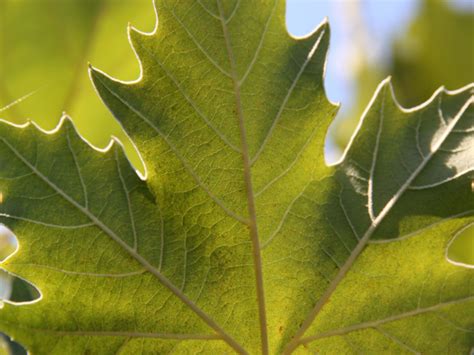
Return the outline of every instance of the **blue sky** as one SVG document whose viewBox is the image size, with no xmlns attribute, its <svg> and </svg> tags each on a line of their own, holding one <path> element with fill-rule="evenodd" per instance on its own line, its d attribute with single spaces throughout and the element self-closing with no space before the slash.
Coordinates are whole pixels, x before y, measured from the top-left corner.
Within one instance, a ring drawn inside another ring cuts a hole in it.
<svg viewBox="0 0 474 355">
<path fill-rule="evenodd" d="M 358 20 L 362 21 L 365 28 L 365 39 L 370 42 L 371 50 L 370 54 L 371 60 L 380 61 L 390 51 L 391 39 L 401 30 L 406 27 L 416 12 L 418 5 L 417 0 L 287 0 L 287 25 L 290 32 L 295 35 L 300 36 L 308 33 L 321 22 L 324 17 L 328 16 L 331 27 L 331 45 L 328 60 L 326 76 L 326 87 L 329 98 L 334 101 L 349 105 L 351 101 L 353 87 L 352 70 L 347 70 L 347 66 L 358 65 L 352 61 L 357 57 L 357 52 L 364 49 L 357 48 L 358 44 L 354 37 L 354 27 L 358 24 L 353 22 Z"/>
<path fill-rule="evenodd" d="M 354 23 L 354 9 L 359 13 L 355 15 L 362 21 L 365 28 L 366 39 L 370 45 L 369 53 L 363 50 L 363 54 L 370 54 L 370 60 L 381 61 L 389 53 L 392 39 L 398 34 L 402 33 L 416 14 L 420 4 L 420 0 L 287 0 L 287 25 L 290 32 L 295 35 L 300 36 L 310 32 L 327 16 L 330 22 L 332 35 L 326 74 L 326 89 L 330 99 L 348 105 L 352 96 L 353 84 L 351 76 L 351 70 L 347 70 L 348 61 L 357 50 L 358 43 L 354 38 L 354 26 L 357 32 L 357 27 Z M 447 0 L 450 5 L 465 11 L 474 11 L 474 0 Z"/>
<path fill-rule="evenodd" d="M 287 23 L 288 29 L 294 36 L 301 36 L 311 32 L 327 15 L 331 26 L 331 41 L 326 70 L 325 85 L 328 97 L 334 102 L 341 102 L 341 111 L 351 106 L 356 88 L 354 74 L 361 57 L 377 66 L 383 66 L 384 60 L 390 53 L 393 39 L 398 35 L 402 34 L 416 15 L 420 5 L 420 0 L 287 0 Z M 474 11 L 474 0 L 446 0 L 451 5 L 464 11 Z M 329 136 L 326 148 L 326 157 L 329 163 L 335 161 L 339 155 L 338 151 L 333 145 Z"/>
<path fill-rule="evenodd" d="M 334 102 L 341 102 L 341 112 L 353 103 L 354 93 L 356 89 L 354 76 L 359 61 L 362 57 L 375 63 L 382 63 L 384 57 L 388 55 L 391 47 L 392 39 L 405 28 L 416 13 L 419 4 L 417 0 L 287 0 L 287 23 L 288 29 L 294 36 L 301 36 L 311 32 L 327 15 L 331 28 L 331 41 L 326 70 L 325 85 L 328 97 Z M 329 134 L 326 144 L 325 154 L 328 162 L 333 162 L 338 159 L 340 152 L 334 145 Z"/>
</svg>

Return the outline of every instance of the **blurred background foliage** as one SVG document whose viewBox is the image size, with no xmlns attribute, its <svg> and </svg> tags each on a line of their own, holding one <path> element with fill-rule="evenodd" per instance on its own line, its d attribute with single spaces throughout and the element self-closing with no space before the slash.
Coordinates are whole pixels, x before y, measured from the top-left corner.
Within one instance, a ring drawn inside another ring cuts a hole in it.
<svg viewBox="0 0 474 355">
<path fill-rule="evenodd" d="M 356 126 L 359 119 L 379 82 L 391 74 L 396 95 L 401 105 L 405 107 L 415 106 L 425 101 L 442 85 L 451 90 L 457 89 L 474 81 L 474 2 L 470 1 L 471 8 L 461 9 L 448 1 L 440 0 L 422 0 L 418 8 L 418 13 L 406 29 L 401 28 L 399 33 L 391 45 L 390 55 L 385 57 L 382 62 L 376 63 L 370 60 L 370 56 L 361 53 L 360 63 L 355 69 L 355 83 L 356 87 L 354 104 L 344 112 L 343 117 L 339 117 L 333 136 L 339 148 L 345 147 Z M 361 50 L 366 53 L 370 53 L 370 43 L 363 39 L 359 39 Z M 359 27 L 359 32 L 365 30 Z"/>
<path fill-rule="evenodd" d="M 0 0 L 0 118 L 19 124 L 32 120 L 48 131 L 56 126 L 64 112 L 72 117 L 78 130 L 83 137 L 97 147 L 106 147 L 112 134 L 122 141 L 132 162 L 139 170 L 143 170 L 136 151 L 126 135 L 96 95 L 88 76 L 87 62 L 122 80 L 135 80 L 139 75 L 138 62 L 126 38 L 126 27 L 129 22 L 141 30 L 151 31 L 155 24 L 155 15 L 151 9 L 151 0 Z M 381 80 L 391 74 L 398 101 L 405 107 L 417 105 L 428 99 L 439 86 L 455 89 L 474 81 L 474 1 L 468 0 L 287 0 L 289 12 L 288 25 L 290 32 L 301 36 L 303 16 L 315 18 L 310 27 L 318 24 L 325 15 L 324 10 L 328 5 L 337 9 L 330 19 L 333 35 L 329 60 L 326 84 L 330 98 L 342 102 L 342 108 L 328 135 L 327 153 L 328 161 L 335 161 L 348 142 L 361 115 Z M 0 298 L 21 301 L 38 298 L 39 294 L 32 286 L 0 271 Z M 449 259 L 458 262 L 474 264 L 474 226 L 460 234 L 448 250 Z M 393 36 L 375 40 L 367 5 L 372 5 L 372 17 L 391 24 Z M 19 354 L 23 351 L 19 345 L 8 341 L 0 336 L 0 355 L 12 353 Z M 0 260 L 12 253 L 12 245 L 4 232 L 0 233 Z M 350 50 L 339 51 L 339 23 L 344 24 Z M 393 9 L 402 4 L 408 5 L 409 21 L 397 21 Z M 339 89 L 338 73 L 350 79 L 350 90 Z M 382 55 L 374 56 L 374 51 L 382 45 L 387 48 Z M 305 10 L 313 6 L 314 11 Z"/>
<path fill-rule="evenodd" d="M 138 62 L 127 40 L 126 28 L 129 21 L 138 27 L 147 30 L 153 30 L 156 16 L 152 10 L 151 0 L 0 0 L 0 108 L 0 117 L 15 123 L 23 123 L 30 119 L 36 122 L 45 129 L 51 130 L 56 126 L 63 112 L 74 118 L 74 122 L 80 134 L 97 147 L 106 147 L 112 135 L 117 136 L 123 143 L 131 159 L 137 166 L 140 164 L 135 151 L 121 128 L 102 103 L 95 92 L 89 79 L 87 67 L 89 62 L 113 76 L 126 80 L 136 79 L 139 74 Z"/>
</svg>

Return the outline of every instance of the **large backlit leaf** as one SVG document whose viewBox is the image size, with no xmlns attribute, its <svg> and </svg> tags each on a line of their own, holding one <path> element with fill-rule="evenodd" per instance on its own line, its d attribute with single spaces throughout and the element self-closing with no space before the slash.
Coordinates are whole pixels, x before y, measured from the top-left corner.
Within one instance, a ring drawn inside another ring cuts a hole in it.
<svg viewBox="0 0 474 355">
<path fill-rule="evenodd" d="M 7 304 L 0 313 L 0 328 L 36 353 L 142 353 L 313 352 L 466 352 L 471 348 L 474 301 L 471 270 L 454 265 L 446 259 L 446 247 L 456 233 L 474 222 L 474 206 L 471 189 L 474 126 L 472 86 L 453 92 L 438 90 L 426 104 L 411 110 L 402 109 L 393 97 L 388 79 L 380 85 L 340 164 L 326 167 L 323 154 L 324 136 L 337 108 L 325 98 L 322 82 L 330 29 L 325 21 L 310 37 L 294 39 L 286 33 L 283 0 L 255 1 L 157 1 L 158 25 L 151 35 L 129 28 L 131 42 L 142 63 L 142 75 L 134 82 L 117 81 L 94 68 L 90 73 L 99 95 L 138 147 L 148 170 L 143 182 L 125 159 L 120 146 L 114 143 L 106 152 L 97 152 L 79 138 L 68 119 L 49 136 L 31 125 L 20 129 L 0 122 L 1 220 L 19 237 L 20 249 L 1 266 L 37 285 L 43 297 L 33 304 L 18 306 Z"/>
</svg>

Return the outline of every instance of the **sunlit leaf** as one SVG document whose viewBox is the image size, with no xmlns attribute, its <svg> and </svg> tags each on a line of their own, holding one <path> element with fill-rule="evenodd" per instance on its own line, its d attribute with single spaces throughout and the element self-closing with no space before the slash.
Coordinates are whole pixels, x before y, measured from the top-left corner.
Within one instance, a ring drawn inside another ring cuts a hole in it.
<svg viewBox="0 0 474 355">
<path fill-rule="evenodd" d="M 329 42 L 329 25 L 324 21 L 308 38 L 293 39 L 286 33 L 284 1 L 156 1 L 159 23 L 151 35 L 129 28 L 131 42 L 140 59 L 142 72 L 138 81 L 125 82 L 114 79 L 95 68 L 90 70 L 96 90 L 139 149 L 147 169 L 146 180 L 141 180 L 117 143 L 98 153 L 82 140 L 67 117 L 50 135 L 31 125 L 21 128 L 0 122 L 1 220 L 17 235 L 21 248 L 1 266 L 33 282 L 43 297 L 30 305 L 5 305 L 0 318 L 0 328 L 36 353 L 217 353 L 362 352 L 466 352 L 471 348 L 474 307 L 473 271 L 447 262 L 445 249 L 454 234 L 474 221 L 474 202 L 471 191 L 474 127 L 472 85 L 454 92 L 439 89 L 428 102 L 409 111 L 400 107 L 394 98 L 389 80 L 382 81 L 341 162 L 326 167 L 323 154 L 324 138 L 337 108 L 326 99 L 323 87 L 324 62 Z"/>
</svg>

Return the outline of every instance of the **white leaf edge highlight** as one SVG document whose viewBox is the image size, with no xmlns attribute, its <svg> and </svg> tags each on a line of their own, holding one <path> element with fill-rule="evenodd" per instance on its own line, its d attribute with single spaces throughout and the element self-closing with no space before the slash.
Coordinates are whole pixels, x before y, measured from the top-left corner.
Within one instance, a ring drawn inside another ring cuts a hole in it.
<svg viewBox="0 0 474 355">
<path fill-rule="evenodd" d="M 446 247 L 445 252 L 445 257 L 448 262 L 454 265 L 459 266 L 470 269 L 474 269 L 474 264 L 469 264 L 453 260 L 448 256 L 450 247 L 459 236 L 461 234 L 466 230 L 470 228 L 474 227 L 474 222 L 472 222 L 463 227 L 459 230 L 456 233 L 450 241 Z M 474 241 L 474 237 L 473 235 L 473 239 Z"/>
<path fill-rule="evenodd" d="M 394 87 L 392 81 L 392 76 L 389 76 L 380 82 L 361 116 L 357 125 L 353 133 L 340 158 L 335 162 L 327 165 L 330 166 L 336 166 L 342 164 L 345 160 L 355 140 L 363 126 L 365 119 L 381 91 L 387 84 L 389 87 L 392 99 L 398 109 L 403 113 L 409 113 L 417 111 L 429 106 L 441 93 L 444 93 L 451 96 L 459 94 L 470 89 L 474 91 L 474 82 L 466 85 L 458 89 L 452 90 L 445 89 L 445 86 L 441 86 L 433 93 L 429 99 L 416 106 L 408 108 L 405 107 L 400 104 L 396 96 Z"/>
<path fill-rule="evenodd" d="M 110 141 L 104 148 L 100 148 L 94 145 L 90 142 L 82 135 L 78 131 L 73 119 L 73 118 L 64 112 L 63 113 L 57 125 L 53 129 L 49 130 L 44 129 L 34 121 L 30 120 L 26 122 L 21 124 L 17 124 L 4 119 L 0 118 L 0 124 L 4 123 L 15 128 L 24 129 L 30 126 L 32 126 L 42 133 L 48 135 L 53 135 L 60 131 L 65 121 L 69 121 L 73 127 L 75 134 L 84 142 L 90 147 L 94 150 L 103 153 L 109 152 L 116 143 L 122 150 L 128 161 L 130 165 L 135 171 L 138 176 L 141 180 L 146 181 L 148 174 L 144 161 L 141 155 L 139 154 L 140 161 L 145 168 L 143 175 L 138 169 L 136 169 L 133 165 L 126 153 L 124 146 L 120 140 L 116 136 L 112 135 Z M 138 152 L 138 150 L 134 142 L 130 138 L 130 141 L 134 149 Z"/>
<path fill-rule="evenodd" d="M 18 239 L 12 231 L 5 225 L 0 223 L 0 233 L 4 235 L 6 239 L 7 238 L 13 241 L 14 251 L 10 254 L 4 259 L 0 263 L 0 278 L 2 277 L 2 274 L 10 276 L 11 280 L 14 277 L 19 279 L 33 287 L 38 291 L 39 297 L 31 301 L 15 302 L 1 297 L 3 295 L 0 295 L 0 312 L 3 307 L 3 304 L 9 304 L 14 306 L 18 306 L 29 305 L 39 302 L 43 299 L 43 294 L 40 289 L 40 288 L 30 281 L 18 275 L 12 273 L 2 268 L 1 265 L 18 253 L 20 249 Z M 1 283 L 4 282 L 0 279 L 0 284 Z"/>
</svg>

